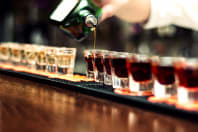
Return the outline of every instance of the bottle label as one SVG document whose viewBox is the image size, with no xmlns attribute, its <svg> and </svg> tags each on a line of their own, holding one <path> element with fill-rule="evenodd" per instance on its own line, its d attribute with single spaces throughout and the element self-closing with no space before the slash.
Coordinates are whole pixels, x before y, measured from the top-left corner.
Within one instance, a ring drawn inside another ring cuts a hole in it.
<svg viewBox="0 0 198 132">
<path fill-rule="evenodd" d="M 78 2 L 78 0 L 62 0 L 57 7 L 50 16 L 50 19 L 55 21 L 62 22 L 69 14 L 75 7 Z"/>
</svg>

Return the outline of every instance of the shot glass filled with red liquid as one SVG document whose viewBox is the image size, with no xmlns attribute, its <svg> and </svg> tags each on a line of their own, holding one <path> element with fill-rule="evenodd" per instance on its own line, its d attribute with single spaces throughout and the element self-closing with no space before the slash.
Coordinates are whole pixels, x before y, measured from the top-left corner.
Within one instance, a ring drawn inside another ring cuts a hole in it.
<svg viewBox="0 0 198 132">
<path fill-rule="evenodd" d="M 176 76 L 178 80 L 179 85 L 178 88 L 177 94 L 178 100 L 180 103 L 190 103 L 197 102 L 198 100 L 198 59 L 196 58 L 189 58 L 183 59 L 185 58 L 181 58 L 176 60 L 174 65 L 176 70 Z"/>
<path fill-rule="evenodd" d="M 127 60 L 127 66 L 129 74 L 129 88 L 131 92 L 138 92 L 140 94 L 149 93 L 147 92 L 151 93 L 153 89 L 153 85 L 152 70 L 151 61 L 149 57 L 150 56 L 145 55 L 133 54 L 131 56 L 130 54 Z"/>
<path fill-rule="evenodd" d="M 174 60 L 176 58 L 172 57 L 153 57 L 152 60 L 152 71 L 155 79 L 154 84 L 154 88 L 153 92 L 156 97 L 163 98 L 174 96 L 176 95 L 176 89 L 177 87 L 175 79 L 175 75 Z"/>
<path fill-rule="evenodd" d="M 113 52 L 111 55 L 111 62 L 110 60 L 111 68 L 112 80 L 112 84 L 113 88 L 118 89 L 124 90 L 124 91 L 129 89 L 129 83 L 128 76 L 127 63 L 126 58 L 127 60 L 128 53 L 118 52 Z"/>
<path fill-rule="evenodd" d="M 94 71 L 93 60 L 93 56 L 92 51 L 94 50 L 85 50 L 84 53 L 84 57 L 87 67 L 86 75 L 88 79 L 93 80 L 94 80 Z"/>
<path fill-rule="evenodd" d="M 94 71 L 94 77 L 96 82 L 103 83 L 104 81 L 104 72 L 103 57 L 103 53 L 107 52 L 105 51 L 107 50 L 94 50 L 92 51 L 93 55 L 93 59 Z"/>
<path fill-rule="evenodd" d="M 111 51 L 110 51 L 103 53 L 103 58 L 104 72 L 104 84 L 107 85 L 112 86 L 112 81 L 111 72 L 111 68 L 110 61 Z"/>
</svg>

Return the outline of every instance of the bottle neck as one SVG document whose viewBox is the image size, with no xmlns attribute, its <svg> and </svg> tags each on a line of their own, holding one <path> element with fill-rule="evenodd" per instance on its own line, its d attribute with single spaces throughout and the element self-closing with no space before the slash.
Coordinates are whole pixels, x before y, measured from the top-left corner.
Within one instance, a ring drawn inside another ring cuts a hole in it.
<svg viewBox="0 0 198 132">
<path fill-rule="evenodd" d="M 86 15 L 85 22 L 86 26 L 90 28 L 96 27 L 96 26 L 98 22 L 98 21 L 94 15 L 88 15 L 87 17 Z"/>
<path fill-rule="evenodd" d="M 80 16 L 82 16 L 85 24 L 88 28 L 91 28 L 96 27 L 97 23 L 98 25 L 98 21 L 96 17 L 96 16 L 93 15 L 90 11 L 86 10 L 82 10 L 80 13 Z"/>
</svg>

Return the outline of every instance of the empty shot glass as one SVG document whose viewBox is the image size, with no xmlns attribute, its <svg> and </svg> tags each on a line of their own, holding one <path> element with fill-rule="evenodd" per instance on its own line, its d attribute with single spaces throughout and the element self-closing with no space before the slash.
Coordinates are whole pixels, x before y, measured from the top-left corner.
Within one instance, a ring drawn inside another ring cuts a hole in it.
<svg viewBox="0 0 198 132">
<path fill-rule="evenodd" d="M 127 90 L 128 92 L 129 88 L 129 82 L 127 66 L 127 60 L 126 60 L 128 56 L 128 53 L 122 52 L 112 52 L 111 54 L 111 58 L 110 62 L 111 66 L 112 82 L 112 87 L 115 89 L 123 90 L 123 91 Z"/>
<path fill-rule="evenodd" d="M 46 67 L 47 63 L 46 62 L 45 47 L 44 46 L 40 46 L 36 48 L 36 54 L 37 52 L 36 61 L 36 70 L 46 71 Z"/>
<path fill-rule="evenodd" d="M 46 51 L 45 52 L 47 65 L 47 69 L 46 67 L 47 72 L 53 73 L 57 73 L 57 57 L 56 56 L 57 52 L 57 48 L 55 47 L 47 47 Z"/>
<path fill-rule="evenodd" d="M 103 83 L 104 81 L 104 72 L 103 57 L 103 53 L 107 51 L 105 50 L 94 50 L 92 51 L 93 57 L 94 72 L 94 76 L 95 82 Z"/>
<path fill-rule="evenodd" d="M 165 98 L 169 97 L 176 96 L 177 86 L 175 79 L 175 74 L 174 61 L 175 57 L 153 57 L 152 62 L 152 71 L 155 79 L 154 82 L 154 88 L 153 92 L 155 96 L 161 98 Z"/>
<path fill-rule="evenodd" d="M 76 52 L 76 48 L 58 48 L 57 51 L 57 69 L 59 74 L 72 75 L 73 75 L 74 68 L 75 62 Z"/>
<path fill-rule="evenodd" d="M 111 69 L 110 61 L 111 51 L 108 51 L 103 53 L 103 58 L 104 72 L 104 84 L 110 86 L 112 86 L 112 82 Z"/>
<path fill-rule="evenodd" d="M 10 61 L 13 63 L 11 64 L 18 65 L 19 65 L 21 61 L 21 53 L 22 45 L 16 44 L 12 44 L 11 47 L 12 45 L 11 50 L 11 54 Z"/>
<path fill-rule="evenodd" d="M 175 62 L 174 64 L 176 72 L 176 78 L 178 82 L 177 96 L 179 103 L 190 103 L 197 102 L 198 100 L 198 59 L 196 58 L 178 58 Z"/>
<path fill-rule="evenodd" d="M 148 93 L 152 93 L 153 87 L 152 69 L 151 65 L 151 61 L 149 57 L 150 56 L 144 55 L 136 54 L 132 54 L 128 56 L 127 61 L 127 66 L 129 74 L 129 88 L 131 92 L 136 92 L 143 95 Z"/>
<path fill-rule="evenodd" d="M 84 58 L 87 66 L 86 75 L 88 79 L 93 80 L 94 80 L 94 71 L 93 60 L 93 56 L 92 51 L 94 50 L 85 50 L 84 53 Z"/>
<path fill-rule="evenodd" d="M 26 47 L 25 52 L 25 58 L 27 62 L 27 65 L 26 66 L 31 69 L 35 69 L 35 67 L 37 56 L 36 49 L 34 45 L 26 45 L 25 49 Z"/>
<path fill-rule="evenodd" d="M 9 57 L 9 51 L 7 43 L 1 43 L 0 46 L 0 62 L 5 63 L 8 61 Z"/>
</svg>

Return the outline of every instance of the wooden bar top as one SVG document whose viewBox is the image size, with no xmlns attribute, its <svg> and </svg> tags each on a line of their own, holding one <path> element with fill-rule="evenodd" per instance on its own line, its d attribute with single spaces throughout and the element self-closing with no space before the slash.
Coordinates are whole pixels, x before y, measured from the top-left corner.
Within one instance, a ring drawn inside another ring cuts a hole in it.
<svg viewBox="0 0 198 132">
<path fill-rule="evenodd" d="M 127 131 L 134 132 L 159 132 L 191 132 L 198 131 L 198 124 L 194 122 L 175 117 L 171 117 L 170 115 L 165 115 L 138 108 L 117 103 L 111 101 L 93 97 L 68 90 L 64 90 L 39 82 L 32 81 L 0 74 L 0 132 L 70 132 L 129 132 Z"/>
</svg>

